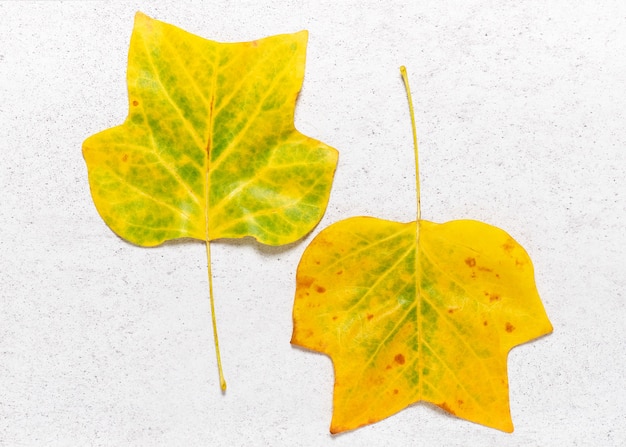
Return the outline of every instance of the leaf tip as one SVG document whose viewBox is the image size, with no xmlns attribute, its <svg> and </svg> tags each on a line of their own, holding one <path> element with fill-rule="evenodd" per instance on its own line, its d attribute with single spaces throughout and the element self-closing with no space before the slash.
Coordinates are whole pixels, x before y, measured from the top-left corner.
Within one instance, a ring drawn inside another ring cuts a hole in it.
<svg viewBox="0 0 626 447">
<path fill-rule="evenodd" d="M 341 433 L 346 430 L 344 429 L 346 428 L 339 427 L 331 424 L 329 431 L 331 434 L 332 435 L 336 435 Z"/>
<path fill-rule="evenodd" d="M 135 22 L 145 21 L 150 20 L 150 17 L 140 11 L 137 11 L 135 14 Z"/>
</svg>

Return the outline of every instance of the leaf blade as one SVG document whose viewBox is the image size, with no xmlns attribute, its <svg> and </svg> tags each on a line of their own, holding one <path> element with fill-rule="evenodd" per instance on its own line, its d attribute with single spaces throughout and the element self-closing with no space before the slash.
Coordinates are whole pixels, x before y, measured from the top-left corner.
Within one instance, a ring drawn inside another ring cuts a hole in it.
<svg viewBox="0 0 626 447">
<path fill-rule="evenodd" d="M 295 101 L 303 80 L 307 32 L 275 36 L 251 42 L 222 44 L 204 39 L 138 13 L 131 39 L 128 74 L 129 116 L 123 124 L 91 136 L 82 144 L 94 202 L 101 216 L 118 235 L 139 245 L 153 246 L 170 239 L 185 237 L 206 240 L 251 236 L 263 243 L 280 245 L 300 239 L 318 223 L 326 207 L 337 161 L 336 150 L 297 131 L 293 124 Z M 284 169 L 279 182 L 268 176 L 287 156 L 301 161 L 318 156 L 318 165 L 303 177 L 301 168 Z M 262 216 L 248 216 L 252 209 Z"/>
<path fill-rule="evenodd" d="M 414 222 L 405 224 L 370 218 L 351 218 L 337 223 L 322 231 L 306 249 L 298 268 L 292 343 L 330 355 L 335 369 L 334 407 L 331 432 L 336 433 L 381 420 L 420 400 L 430 402 L 457 416 L 505 431 L 512 431 L 506 371 L 506 356 L 513 346 L 550 332 L 552 328 L 536 291 L 531 262 L 523 248 L 499 228 L 475 221 L 456 221 L 440 224 L 419 220 L 419 245 Z M 361 293 L 365 298 L 354 298 L 354 293 Z M 363 244 L 375 248 L 368 251 Z"/>
</svg>

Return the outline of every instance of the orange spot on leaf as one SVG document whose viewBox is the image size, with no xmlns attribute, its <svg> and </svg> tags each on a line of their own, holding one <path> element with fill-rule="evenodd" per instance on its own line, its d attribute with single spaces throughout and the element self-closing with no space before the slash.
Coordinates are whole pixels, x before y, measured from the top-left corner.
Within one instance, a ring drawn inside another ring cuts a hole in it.
<svg viewBox="0 0 626 447">
<path fill-rule="evenodd" d="M 514 244 L 512 240 L 508 240 L 505 244 L 502 245 L 502 247 L 505 251 L 509 253 L 513 250 L 514 246 Z"/>
<path fill-rule="evenodd" d="M 308 288 L 312 285 L 315 280 L 315 278 L 313 277 L 307 276 L 297 277 L 297 287 L 301 287 Z"/>
<path fill-rule="evenodd" d="M 449 406 L 446 402 L 441 402 L 443 403 L 437 404 L 437 405 L 444 410 L 452 414 L 453 415 L 455 415 L 455 413 Z"/>
</svg>

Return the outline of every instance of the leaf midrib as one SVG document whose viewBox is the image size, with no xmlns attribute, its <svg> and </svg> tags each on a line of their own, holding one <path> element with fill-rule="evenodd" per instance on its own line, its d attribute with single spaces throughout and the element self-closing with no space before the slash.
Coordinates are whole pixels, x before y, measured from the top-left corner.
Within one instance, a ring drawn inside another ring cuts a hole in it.
<svg viewBox="0 0 626 447">
<path fill-rule="evenodd" d="M 218 67 L 216 63 L 213 70 L 210 89 L 209 104 L 208 129 L 207 141 L 205 159 L 205 211 L 204 215 L 205 221 L 205 240 L 207 244 L 210 240 L 209 225 L 210 197 L 211 186 L 210 183 L 210 175 L 211 153 L 213 142 L 214 112 L 214 108 L 216 93 Z M 216 50 L 217 53 L 215 59 L 219 61 L 219 51 Z"/>
</svg>

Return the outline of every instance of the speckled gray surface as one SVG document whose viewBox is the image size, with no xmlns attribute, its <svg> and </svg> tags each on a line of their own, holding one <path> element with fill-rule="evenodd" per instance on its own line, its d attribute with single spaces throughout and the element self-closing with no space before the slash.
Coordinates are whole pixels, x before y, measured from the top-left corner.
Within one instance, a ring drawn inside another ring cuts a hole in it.
<svg viewBox="0 0 626 447">
<path fill-rule="evenodd" d="M 198 2 L 0 1 L 0 446 L 77 445 L 369 446 L 543 446 L 626 445 L 626 325 L 624 248 L 626 244 L 626 3 L 614 2 L 406 2 L 388 0 L 352 2 Z M 143 250 L 118 239 L 99 218 L 90 198 L 80 144 L 88 135 L 122 122 L 126 115 L 125 65 L 133 18 L 137 10 L 215 41 L 242 41 L 306 28 L 310 32 L 305 83 L 296 108 L 298 129 L 339 149 L 340 159 L 329 208 L 319 227 L 304 241 L 284 248 L 264 248 L 247 241 L 213 243 L 215 290 L 224 369 L 230 386 L 225 396 L 219 389 L 212 342 L 203 244 L 184 242 Z M 327 224 L 358 214 L 403 221 L 414 220 L 414 180 L 410 124 L 398 66 L 407 65 L 412 83 L 421 146 L 422 218 L 439 222 L 460 218 L 479 219 L 507 230 L 526 248 L 534 262 L 539 291 L 556 331 L 552 335 L 514 349 L 508 360 L 514 434 L 508 435 L 452 417 L 428 405 L 418 404 L 376 424 L 333 438 L 327 433 L 331 414 L 333 371 L 329 358 L 289 346 L 295 267 L 308 241 Z"/>
</svg>

